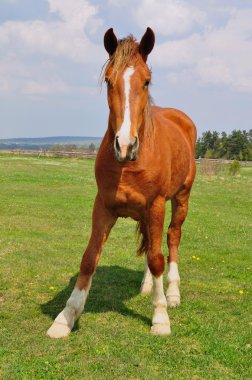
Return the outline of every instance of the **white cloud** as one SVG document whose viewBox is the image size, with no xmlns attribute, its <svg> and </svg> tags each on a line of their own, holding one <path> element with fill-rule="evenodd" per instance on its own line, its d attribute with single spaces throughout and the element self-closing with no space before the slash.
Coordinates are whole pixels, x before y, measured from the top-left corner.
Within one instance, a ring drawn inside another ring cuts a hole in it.
<svg viewBox="0 0 252 380">
<path fill-rule="evenodd" d="M 91 42 L 89 35 L 95 32 L 103 21 L 97 16 L 98 8 L 92 5 L 86 0 L 48 0 L 49 11 L 58 15 L 58 19 L 51 21 L 34 20 L 32 21 L 6 21 L 0 25 L 0 54 L 5 58 L 1 61 L 0 68 L 1 75 L 5 80 L 1 79 L 0 89 L 0 93 L 5 93 L 13 91 L 19 91 L 23 93 L 40 90 L 45 93 L 50 90 L 54 91 L 72 89 L 68 86 L 58 85 L 63 82 L 61 77 L 55 78 L 55 72 L 51 80 L 54 86 L 47 86 L 48 76 L 47 69 L 44 76 L 45 83 L 44 88 L 41 82 L 39 86 L 34 85 L 33 79 L 39 76 L 41 77 L 40 64 L 32 63 L 34 59 L 40 57 L 41 61 L 45 57 L 52 62 L 61 58 L 75 63 L 84 64 L 88 64 L 96 62 L 101 62 L 101 47 L 96 45 Z M 20 72 L 20 68 L 26 68 L 26 74 L 24 75 L 23 69 L 19 76 L 16 70 Z"/>
<path fill-rule="evenodd" d="M 128 6 L 130 7 L 131 5 L 130 0 L 126 3 L 128 4 L 125 3 L 125 0 L 107 0 L 109 6 L 121 7 L 126 5 Z"/>
<path fill-rule="evenodd" d="M 142 0 L 135 11 L 135 18 L 138 24 L 142 26 L 143 22 L 155 30 L 160 34 L 165 35 L 183 34 L 192 30 L 195 24 L 204 25 L 206 18 L 204 13 L 196 7 L 189 4 L 183 1 L 175 0 Z"/>
<path fill-rule="evenodd" d="M 95 5 L 90 5 L 88 1 L 84 0 L 76 0 L 72 1 L 66 0 L 48 0 L 51 12 L 57 12 L 60 16 L 63 21 L 67 24 L 70 29 L 77 31 L 82 31 L 83 33 L 83 28 L 86 27 L 88 28 L 89 24 L 93 24 L 92 25 L 93 32 L 101 24 L 102 20 L 95 18 L 98 9 Z"/>
<path fill-rule="evenodd" d="M 167 67 L 171 71 L 168 76 L 173 81 L 181 79 L 207 84 L 227 85 L 236 90 L 241 91 L 252 91 L 252 9 L 233 10 L 225 26 L 216 27 L 209 25 L 202 33 L 194 33 L 182 39 L 164 42 L 155 47 L 151 60 L 154 66 Z"/>
<path fill-rule="evenodd" d="M 232 78 L 229 67 L 225 64 L 224 60 L 216 58 L 206 57 L 199 61 L 198 65 L 196 65 L 196 71 L 195 75 L 197 75 L 203 83 L 218 84 L 223 84 L 230 85 L 232 82 Z"/>
<path fill-rule="evenodd" d="M 38 20 L 22 22 L 12 21 L 6 22 L 0 25 L 0 45 L 2 50 L 8 48 L 18 49 L 18 53 L 23 54 L 40 53 L 55 56 L 62 56 L 77 62 L 83 63 L 92 62 L 98 58 L 97 47 L 91 43 L 87 33 L 89 23 L 93 32 L 102 23 L 101 19 L 95 17 L 97 12 L 97 8 L 91 5 L 85 0 L 76 0 L 72 2 L 69 0 L 48 0 L 51 12 L 57 12 L 61 20 L 48 22 Z"/>
<path fill-rule="evenodd" d="M 157 34 L 157 44 L 151 55 L 150 60 L 154 68 L 167 68 L 167 77 L 172 81 L 182 82 L 186 81 L 206 85 L 224 85 L 239 91 L 252 91 L 252 8 L 238 10 L 232 5 L 223 7 L 211 2 L 207 1 L 203 11 L 195 5 L 198 1 L 166 0 L 141 0 L 134 8 L 134 19 L 141 28 L 150 25 Z M 97 66 L 97 74 L 106 56 L 101 43 L 101 35 L 99 45 L 93 44 L 91 36 L 98 31 L 103 22 L 99 15 L 98 6 L 93 5 L 91 0 L 47 0 L 49 10 L 54 16 L 45 21 L 36 19 L 31 21 L 6 21 L 0 25 L 0 93 L 4 94 L 19 93 L 23 94 L 59 92 L 63 93 L 79 91 L 83 83 L 78 86 L 66 78 L 63 66 L 69 64 L 68 71 L 83 68 L 83 77 L 90 79 L 91 67 Z M 113 15 L 113 10 L 121 4 L 121 0 L 108 0 L 110 7 L 110 14 Z M 114 27 L 120 30 L 120 21 L 125 22 L 126 14 L 122 13 Z M 132 11 L 133 0 L 129 0 L 130 5 L 128 11 Z M 220 16 L 217 23 L 214 17 L 219 11 Z M 88 64 L 88 71 L 84 73 L 84 66 Z M 160 36 L 162 42 L 158 43 Z"/>
<path fill-rule="evenodd" d="M 198 34 L 194 34 L 186 38 L 178 40 L 167 41 L 156 46 L 152 53 L 151 60 L 153 64 L 162 67 L 172 67 L 189 66 L 195 64 L 198 58 L 204 51 L 204 46 L 202 43 L 202 37 Z"/>
<path fill-rule="evenodd" d="M 50 81 L 41 81 L 43 82 L 32 80 L 28 80 L 24 85 L 22 89 L 22 93 L 26 95 L 46 95 L 54 93 L 60 94 L 79 93 L 83 93 L 89 95 L 96 95 L 97 91 L 92 87 L 84 86 L 74 87 L 76 86 L 67 85 L 64 81 L 60 80 Z"/>
</svg>

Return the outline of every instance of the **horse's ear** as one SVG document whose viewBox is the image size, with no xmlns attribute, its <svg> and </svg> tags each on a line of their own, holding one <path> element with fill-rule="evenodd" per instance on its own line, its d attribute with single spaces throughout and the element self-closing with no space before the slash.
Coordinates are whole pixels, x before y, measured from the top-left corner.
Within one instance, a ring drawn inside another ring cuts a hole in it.
<svg viewBox="0 0 252 380">
<path fill-rule="evenodd" d="M 111 28 L 107 30 L 104 36 L 104 46 L 109 55 L 112 56 L 116 50 L 118 43 L 117 38 L 114 33 L 113 30 L 113 28 Z"/>
<path fill-rule="evenodd" d="M 152 29 L 148 27 L 147 28 L 147 29 L 141 40 L 139 47 L 140 54 L 141 54 L 145 62 L 146 62 L 148 56 L 152 50 L 154 46 L 155 42 L 155 35 Z"/>
</svg>

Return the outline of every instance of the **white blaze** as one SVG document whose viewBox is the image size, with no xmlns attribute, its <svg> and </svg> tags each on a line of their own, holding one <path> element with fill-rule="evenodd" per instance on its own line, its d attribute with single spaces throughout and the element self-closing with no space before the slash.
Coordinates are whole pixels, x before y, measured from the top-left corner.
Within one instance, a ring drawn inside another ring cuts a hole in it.
<svg viewBox="0 0 252 380">
<path fill-rule="evenodd" d="M 119 142 L 120 146 L 124 145 L 128 145 L 131 141 L 130 140 L 130 128 L 131 124 L 130 111 L 130 104 L 129 100 L 130 94 L 130 79 L 132 75 L 134 72 L 134 68 L 132 67 L 128 67 L 125 71 L 123 76 L 124 82 L 125 103 L 124 116 L 123 122 L 120 131 L 118 132 Z"/>
</svg>

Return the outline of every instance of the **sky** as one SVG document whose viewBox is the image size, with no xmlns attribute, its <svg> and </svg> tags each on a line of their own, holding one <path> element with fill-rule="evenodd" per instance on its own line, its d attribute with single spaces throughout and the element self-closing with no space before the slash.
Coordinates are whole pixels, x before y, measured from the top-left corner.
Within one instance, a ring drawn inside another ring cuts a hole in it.
<svg viewBox="0 0 252 380">
<path fill-rule="evenodd" d="M 250 130 L 252 126 L 252 0 L 102 0 L 0 0 L 0 138 L 62 136 L 103 136 L 107 128 L 108 110 L 105 85 L 101 90 L 98 84 L 101 68 L 108 57 L 103 45 L 103 37 L 106 30 L 112 26 L 117 37 L 122 38 L 132 33 L 139 41 L 149 25 L 156 34 L 156 44 L 148 59 L 148 63 L 152 70 L 152 85 L 150 91 L 157 106 L 178 108 L 188 114 L 196 124 L 199 136 L 206 130 L 213 130 L 230 132 L 235 129 Z"/>
</svg>

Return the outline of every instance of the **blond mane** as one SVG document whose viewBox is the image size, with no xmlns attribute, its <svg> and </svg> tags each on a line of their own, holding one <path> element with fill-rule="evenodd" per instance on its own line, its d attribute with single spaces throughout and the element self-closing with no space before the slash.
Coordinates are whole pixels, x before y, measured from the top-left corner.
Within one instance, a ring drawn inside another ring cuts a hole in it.
<svg viewBox="0 0 252 380">
<path fill-rule="evenodd" d="M 112 82 L 116 80 L 117 76 L 123 71 L 124 71 L 127 66 L 136 64 L 140 57 L 139 50 L 139 45 L 133 35 L 129 35 L 129 36 L 123 39 L 118 40 L 118 45 L 115 52 L 104 65 L 101 72 L 100 81 L 104 81 L 107 70 L 112 65 L 112 69 L 108 79 L 112 81 Z"/>
</svg>

